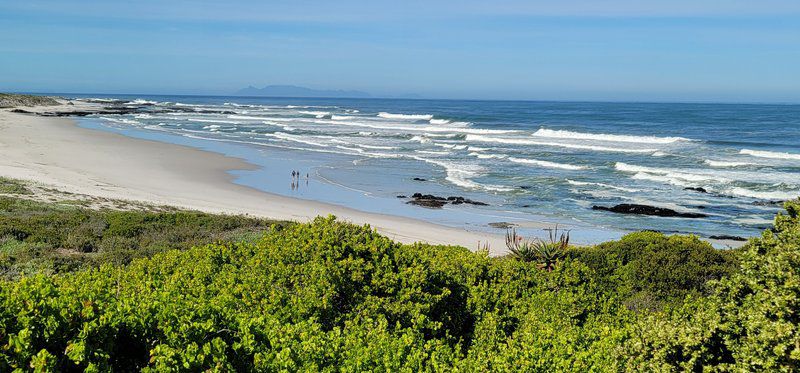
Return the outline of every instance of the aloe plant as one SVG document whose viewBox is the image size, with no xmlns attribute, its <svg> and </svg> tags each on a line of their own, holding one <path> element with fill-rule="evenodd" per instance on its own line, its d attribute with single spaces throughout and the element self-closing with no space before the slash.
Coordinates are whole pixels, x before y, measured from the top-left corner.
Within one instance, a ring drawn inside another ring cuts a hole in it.
<svg viewBox="0 0 800 373">
<path fill-rule="evenodd" d="M 557 224 L 555 228 L 545 229 L 548 233 L 549 237 L 547 241 L 537 238 L 530 240 L 526 240 L 522 236 L 518 235 L 515 229 L 508 230 L 506 236 L 506 244 L 513 258 L 527 262 L 536 262 L 539 267 L 548 271 L 552 271 L 565 254 L 565 252 L 569 245 L 569 231 L 561 230 L 560 236 Z"/>
</svg>

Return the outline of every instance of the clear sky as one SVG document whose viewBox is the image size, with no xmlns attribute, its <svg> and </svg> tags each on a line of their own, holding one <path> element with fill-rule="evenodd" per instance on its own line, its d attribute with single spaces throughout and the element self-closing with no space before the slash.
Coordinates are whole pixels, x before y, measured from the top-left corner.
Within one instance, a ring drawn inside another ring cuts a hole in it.
<svg viewBox="0 0 800 373">
<path fill-rule="evenodd" d="M 291 84 L 320 89 L 363 90 L 378 96 L 413 93 L 432 98 L 583 100 L 800 102 L 800 0 L 596 0 L 504 1 L 500 0 L 412 1 L 224 1 L 0 0 L 0 91 L 125 93 L 228 94 L 248 85 Z"/>
</svg>

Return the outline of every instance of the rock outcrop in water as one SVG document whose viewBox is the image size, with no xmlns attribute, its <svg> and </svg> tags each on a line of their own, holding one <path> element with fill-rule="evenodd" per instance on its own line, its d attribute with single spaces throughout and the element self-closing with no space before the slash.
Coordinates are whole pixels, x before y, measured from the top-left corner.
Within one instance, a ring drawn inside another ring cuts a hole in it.
<svg viewBox="0 0 800 373">
<path fill-rule="evenodd" d="M 479 206 L 487 206 L 488 204 L 458 196 L 442 197 L 429 194 L 414 193 L 411 197 L 411 200 L 406 203 L 428 208 L 440 208 L 447 204 L 455 205 L 468 204 Z M 402 198 L 399 195 L 398 198 Z"/>
<path fill-rule="evenodd" d="M 725 235 L 713 235 L 708 238 L 722 240 L 743 241 L 747 241 L 747 239 L 739 236 Z"/>
<path fill-rule="evenodd" d="M 636 204 L 619 204 L 612 207 L 598 206 L 596 205 L 591 208 L 594 210 L 598 210 L 614 212 L 614 213 L 627 214 L 644 215 L 666 217 L 695 218 L 700 218 L 707 217 L 706 214 L 686 212 L 680 212 L 666 208 Z"/>
</svg>

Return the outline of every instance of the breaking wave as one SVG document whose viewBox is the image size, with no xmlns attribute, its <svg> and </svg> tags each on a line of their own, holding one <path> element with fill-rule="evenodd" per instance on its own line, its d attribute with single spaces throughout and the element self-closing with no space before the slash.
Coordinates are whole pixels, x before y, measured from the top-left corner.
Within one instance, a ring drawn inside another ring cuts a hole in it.
<svg viewBox="0 0 800 373">
<path fill-rule="evenodd" d="M 612 189 L 632 193 L 638 192 L 641 190 L 636 189 L 621 187 L 616 186 L 608 184 L 595 182 L 589 182 L 577 181 L 569 179 L 566 179 L 567 183 L 577 186 L 597 186 L 609 189 Z"/>
<path fill-rule="evenodd" d="M 800 154 L 782 152 L 764 151 L 747 149 L 743 149 L 738 153 L 755 157 L 775 159 L 796 160 L 800 160 Z"/>
<path fill-rule="evenodd" d="M 534 159 L 525 159 L 513 157 L 509 157 L 508 160 L 512 162 L 521 164 L 541 166 L 541 167 L 550 168 L 569 170 L 585 170 L 589 167 L 566 164 Z"/>
<path fill-rule="evenodd" d="M 560 147 L 572 149 L 587 150 L 607 152 L 634 153 L 652 153 L 656 151 L 656 149 L 642 149 L 620 148 L 614 148 L 601 146 L 577 144 L 563 143 L 546 142 L 517 138 L 505 138 L 491 137 L 472 134 L 468 134 L 465 139 L 468 141 L 473 141 L 495 143 L 514 145 L 536 145 L 543 146 Z"/>
<path fill-rule="evenodd" d="M 704 163 L 712 167 L 726 168 L 753 165 L 753 163 L 746 162 L 728 161 L 720 161 L 705 159 Z"/>
<path fill-rule="evenodd" d="M 377 116 L 382 118 L 389 119 L 413 120 L 431 120 L 433 117 L 433 115 L 427 114 L 397 114 L 384 112 L 380 112 Z"/>
<path fill-rule="evenodd" d="M 532 135 L 532 136 L 551 138 L 577 139 L 582 140 L 594 140 L 610 142 L 627 142 L 636 143 L 659 144 L 667 144 L 682 141 L 692 141 L 682 137 L 667 137 L 645 136 L 624 135 L 604 134 L 586 133 L 563 130 L 554 130 L 541 128 Z"/>
</svg>

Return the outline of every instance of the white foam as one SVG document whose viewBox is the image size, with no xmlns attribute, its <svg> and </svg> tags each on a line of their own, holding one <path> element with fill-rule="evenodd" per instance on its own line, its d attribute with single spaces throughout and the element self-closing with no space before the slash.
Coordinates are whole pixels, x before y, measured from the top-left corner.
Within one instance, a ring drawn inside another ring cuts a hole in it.
<svg viewBox="0 0 800 373">
<path fill-rule="evenodd" d="M 492 154 L 485 154 L 473 152 L 468 155 L 473 156 L 474 156 L 480 159 L 504 159 L 508 157 L 509 156 L 504 155 Z"/>
<path fill-rule="evenodd" d="M 444 148 L 456 150 L 463 150 L 467 148 L 467 146 L 465 145 L 450 144 L 442 143 L 435 143 L 432 145 L 438 146 Z"/>
<path fill-rule="evenodd" d="M 435 125 L 445 125 L 451 123 L 449 120 L 443 119 L 430 119 L 429 122 L 430 124 Z"/>
<path fill-rule="evenodd" d="M 368 149 L 383 150 L 394 150 L 398 149 L 397 147 L 389 146 L 370 145 L 364 144 L 353 144 L 355 145 L 364 148 Z"/>
<path fill-rule="evenodd" d="M 314 116 L 319 119 L 323 118 L 331 114 L 329 112 L 321 111 L 298 111 L 298 113 L 306 115 Z"/>
<path fill-rule="evenodd" d="M 674 185 L 683 187 L 687 187 L 695 185 L 694 183 L 691 183 L 679 178 L 674 178 L 667 176 L 647 173 L 645 172 L 637 172 L 630 178 L 637 180 L 645 180 L 654 181 L 666 184 Z"/>
<path fill-rule="evenodd" d="M 136 99 L 125 104 L 142 105 L 154 105 L 158 103 L 156 101 L 152 101 L 141 99 Z"/>
<path fill-rule="evenodd" d="M 427 114 L 396 114 L 384 112 L 380 112 L 377 116 L 383 118 L 390 119 L 413 120 L 431 120 L 433 117 L 433 115 Z"/>
<path fill-rule="evenodd" d="M 423 144 L 432 142 L 433 141 L 428 138 L 423 136 L 414 136 L 408 141 L 415 141 L 419 142 Z"/>
<path fill-rule="evenodd" d="M 424 133 L 423 135 L 427 137 L 447 138 L 453 138 L 459 136 L 459 134 L 451 134 L 433 133 Z"/>
<path fill-rule="evenodd" d="M 773 221 L 772 219 L 769 219 L 757 217 L 751 217 L 737 218 L 732 220 L 732 221 L 739 224 L 755 226 L 772 225 Z"/>
<path fill-rule="evenodd" d="M 632 193 L 638 192 L 641 190 L 636 189 L 621 187 L 603 183 L 591 182 L 587 182 L 577 181 L 569 179 L 565 179 L 569 184 L 577 186 L 597 186 L 605 188 L 617 190 Z"/>
<path fill-rule="evenodd" d="M 577 132 L 562 130 L 553 130 L 541 128 L 532 135 L 537 137 L 558 138 L 588 140 L 595 140 L 609 142 L 628 142 L 637 143 L 660 144 L 667 144 L 682 141 L 690 141 L 689 139 L 678 137 L 667 137 L 645 136 L 602 134 Z"/>
<path fill-rule="evenodd" d="M 306 138 L 301 136 L 293 135 L 281 132 L 276 132 L 269 134 L 263 134 L 266 136 L 288 141 L 296 142 L 314 146 L 324 147 L 328 147 L 328 145 L 322 143 L 309 140 Z"/>
<path fill-rule="evenodd" d="M 234 115 L 229 115 L 226 117 L 230 119 L 249 120 L 257 120 L 261 121 L 266 120 L 280 120 L 280 118 L 276 118 L 259 116 L 254 116 Z"/>
<path fill-rule="evenodd" d="M 739 187 L 736 187 L 727 189 L 722 193 L 733 195 L 766 200 L 787 200 L 800 197 L 800 191 L 789 192 L 783 191 L 756 191 Z"/>
<path fill-rule="evenodd" d="M 733 167 L 737 167 L 751 165 L 754 163 L 745 162 L 727 161 L 720 161 L 712 160 L 706 159 L 708 160 L 704 160 L 704 163 L 712 167 L 726 168 Z"/>
<path fill-rule="evenodd" d="M 796 160 L 800 160 L 800 154 L 782 152 L 764 151 L 755 150 L 747 149 L 740 150 L 740 154 L 750 155 L 751 156 L 763 158 L 777 159 Z"/>
<path fill-rule="evenodd" d="M 588 169 L 588 167 L 559 163 L 541 160 L 533 159 L 525 159 L 513 157 L 509 157 L 508 160 L 517 163 L 521 164 L 534 165 L 547 168 L 551 168 L 569 170 L 583 170 Z"/>
<path fill-rule="evenodd" d="M 574 149 L 610 152 L 633 153 L 652 153 L 656 151 L 656 149 L 636 149 L 620 147 L 616 148 L 613 148 L 601 146 L 587 145 L 563 143 L 543 142 L 520 138 L 503 138 L 493 137 L 471 134 L 466 134 L 466 141 L 474 141 L 505 144 L 514 145 L 531 145 L 559 147 Z"/>
<path fill-rule="evenodd" d="M 333 115 L 331 117 L 332 120 L 352 120 L 357 119 L 357 117 L 351 116 Z"/>
<path fill-rule="evenodd" d="M 414 159 L 437 165 L 444 168 L 447 175 L 446 180 L 457 186 L 469 189 L 482 189 L 490 191 L 502 192 L 514 190 L 504 186 L 477 183 L 470 179 L 480 176 L 484 169 L 478 165 L 460 164 L 421 157 L 411 157 Z"/>
<path fill-rule="evenodd" d="M 186 121 L 205 123 L 212 123 L 233 124 L 242 124 L 239 122 L 232 121 L 226 120 L 221 120 L 207 119 L 191 118 L 187 118 Z"/>
<path fill-rule="evenodd" d="M 713 184 L 722 184 L 737 181 L 762 184 L 767 183 L 772 183 L 776 186 L 793 186 L 798 185 L 798 181 L 797 174 L 793 173 L 773 172 L 756 172 L 710 169 L 679 169 L 650 167 L 633 165 L 621 162 L 617 162 L 614 167 L 619 171 L 636 173 L 637 172 L 666 176 L 679 179 L 686 181 L 701 182 L 705 182 Z"/>
<path fill-rule="evenodd" d="M 650 180 L 666 181 L 667 180 L 677 180 L 682 184 L 675 185 L 683 185 L 687 182 L 703 182 L 707 181 L 718 182 L 726 182 L 730 181 L 718 173 L 700 173 L 688 172 L 684 170 L 679 170 L 633 165 L 622 162 L 616 162 L 615 167 L 618 171 L 636 173 L 635 178 L 645 179 L 652 175 L 659 175 L 667 178 L 658 178 L 650 177 Z M 697 170 L 701 172 L 702 170 Z"/>
<path fill-rule="evenodd" d="M 451 153 L 444 151 L 435 151 L 421 150 L 417 150 L 414 152 L 422 154 L 439 155 L 448 155 Z"/>
<path fill-rule="evenodd" d="M 112 122 L 116 123 L 132 125 L 140 125 L 143 124 L 135 120 L 124 118 L 101 117 L 100 117 L 99 118 L 101 119 Z"/>
</svg>

